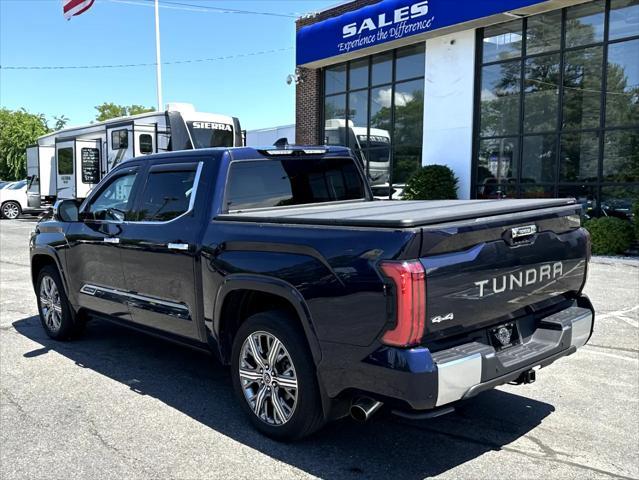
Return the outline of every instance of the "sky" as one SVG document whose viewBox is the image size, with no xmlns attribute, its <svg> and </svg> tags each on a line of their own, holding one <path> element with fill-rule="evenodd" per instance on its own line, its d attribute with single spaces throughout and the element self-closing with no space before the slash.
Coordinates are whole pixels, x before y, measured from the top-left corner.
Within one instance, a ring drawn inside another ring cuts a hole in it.
<svg viewBox="0 0 639 480">
<path fill-rule="evenodd" d="M 62 0 L 0 0 L 0 106 L 11 109 L 25 108 L 29 112 L 45 114 L 52 126 L 54 116 L 64 115 L 69 118 L 69 126 L 88 123 L 95 118 L 95 106 L 104 102 L 156 106 L 154 9 L 152 0 L 97 0 L 89 11 L 66 22 L 62 16 Z M 298 16 L 334 5 L 337 0 L 160 0 L 160 22 L 162 63 L 233 56 L 225 60 L 163 65 L 163 102 L 191 102 L 198 111 L 238 116 L 244 129 L 264 128 L 294 123 L 295 86 L 286 84 L 286 77 L 295 71 L 295 18 L 251 14 L 225 13 L 201 9 L 196 6 L 237 9 Z M 73 66 L 135 64 L 153 64 L 146 66 L 122 68 L 17 70 L 5 68 L 19 66 Z M 279 51 L 260 55 L 240 56 L 270 50 Z"/>
</svg>

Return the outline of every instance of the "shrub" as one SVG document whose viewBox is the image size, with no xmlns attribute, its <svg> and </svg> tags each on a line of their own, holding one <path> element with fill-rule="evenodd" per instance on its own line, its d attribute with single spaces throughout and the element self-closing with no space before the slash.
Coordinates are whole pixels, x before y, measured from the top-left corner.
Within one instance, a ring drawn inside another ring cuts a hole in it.
<svg viewBox="0 0 639 480">
<path fill-rule="evenodd" d="M 632 244 L 634 235 L 632 224 L 628 221 L 613 217 L 602 217 L 592 219 L 585 222 L 584 226 L 590 233 L 592 241 L 592 254 L 603 255 L 623 254 Z"/>
<path fill-rule="evenodd" d="M 440 165 L 429 165 L 423 167 L 414 174 L 407 183 L 403 196 L 404 200 L 426 200 L 449 199 L 457 199 L 457 187 L 458 181 L 451 169 L 446 166 Z"/>
</svg>

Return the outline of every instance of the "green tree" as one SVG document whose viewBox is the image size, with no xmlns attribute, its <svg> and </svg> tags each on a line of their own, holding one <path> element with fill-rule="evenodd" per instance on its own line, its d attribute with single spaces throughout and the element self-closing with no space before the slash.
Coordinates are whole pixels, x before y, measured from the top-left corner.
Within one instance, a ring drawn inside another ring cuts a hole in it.
<svg viewBox="0 0 639 480">
<path fill-rule="evenodd" d="M 416 173 L 408 180 L 403 197 L 404 200 L 427 200 L 450 199 L 457 199 L 458 180 L 450 168 L 443 165 L 428 165 L 418 169 Z"/>
<path fill-rule="evenodd" d="M 26 177 L 26 150 L 27 146 L 34 144 L 39 136 L 46 134 L 50 131 L 47 125 L 46 119 L 43 114 L 32 114 L 23 109 L 14 111 L 4 108 L 0 110 L 0 178 L 8 180 L 16 180 Z"/>
<path fill-rule="evenodd" d="M 97 110 L 96 121 L 103 121 L 114 118 L 139 114 L 154 111 L 155 109 L 136 104 L 130 105 L 131 106 L 120 105 L 110 102 L 104 102 L 103 104 L 93 107 Z"/>
<path fill-rule="evenodd" d="M 54 128 L 55 131 L 61 130 L 67 126 L 69 119 L 64 115 L 60 115 L 62 116 L 54 116 L 55 125 Z"/>
</svg>

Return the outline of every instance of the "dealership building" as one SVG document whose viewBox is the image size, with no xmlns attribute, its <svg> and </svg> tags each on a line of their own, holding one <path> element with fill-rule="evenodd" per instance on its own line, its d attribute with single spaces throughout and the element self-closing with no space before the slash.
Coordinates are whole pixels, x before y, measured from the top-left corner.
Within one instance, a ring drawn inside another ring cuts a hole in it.
<svg viewBox="0 0 639 480">
<path fill-rule="evenodd" d="M 594 208 L 624 213 L 639 197 L 639 0 L 576 1 L 572 0 L 355 0 L 300 18 L 297 23 L 296 58 L 296 142 L 307 144 L 347 144 L 364 162 L 373 182 L 401 185 L 422 165 L 441 164 L 449 166 L 459 179 L 459 198 L 547 197 L 572 196 Z"/>
</svg>

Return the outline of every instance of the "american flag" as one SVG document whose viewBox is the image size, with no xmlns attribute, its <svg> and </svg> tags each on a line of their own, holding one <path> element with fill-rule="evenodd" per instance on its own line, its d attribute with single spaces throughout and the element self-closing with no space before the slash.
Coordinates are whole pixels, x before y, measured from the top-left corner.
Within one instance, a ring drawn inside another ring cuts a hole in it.
<svg viewBox="0 0 639 480">
<path fill-rule="evenodd" d="M 83 13 L 90 8 L 93 4 L 95 0 L 63 0 L 63 10 L 64 18 L 68 20 L 73 16 L 79 15 Z"/>
</svg>

